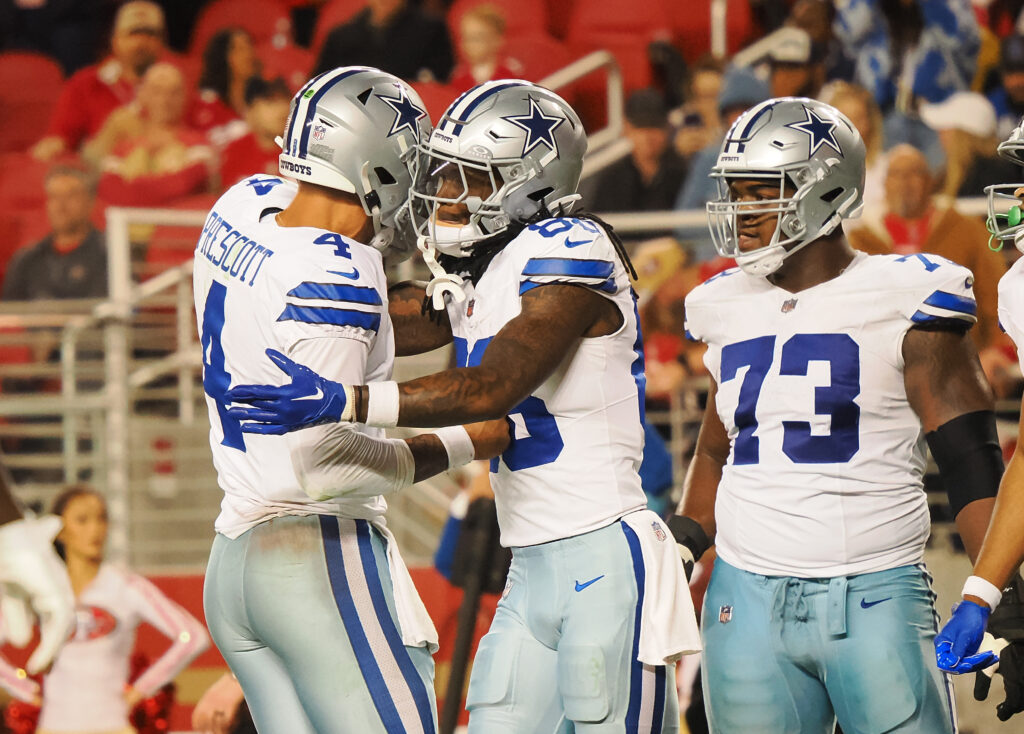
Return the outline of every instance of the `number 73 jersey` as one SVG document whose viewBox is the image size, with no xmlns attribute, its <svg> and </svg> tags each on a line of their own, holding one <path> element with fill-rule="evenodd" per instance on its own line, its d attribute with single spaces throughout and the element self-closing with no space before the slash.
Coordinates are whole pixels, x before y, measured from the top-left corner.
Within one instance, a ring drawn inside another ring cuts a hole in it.
<svg viewBox="0 0 1024 734">
<path fill-rule="evenodd" d="M 930 523 L 923 482 L 926 459 L 923 427 L 908 401 L 904 384 L 902 346 L 905 333 L 914 326 L 967 328 L 976 321 L 971 271 L 938 256 L 858 255 L 840 276 L 795 294 L 735 269 L 722 273 L 693 290 L 686 299 L 686 334 L 709 345 L 704 360 L 717 385 L 716 407 L 732 444 L 716 499 L 717 549 L 726 562 L 754 573 L 803 577 L 828 577 L 877 571 L 920 562 Z"/>
</svg>

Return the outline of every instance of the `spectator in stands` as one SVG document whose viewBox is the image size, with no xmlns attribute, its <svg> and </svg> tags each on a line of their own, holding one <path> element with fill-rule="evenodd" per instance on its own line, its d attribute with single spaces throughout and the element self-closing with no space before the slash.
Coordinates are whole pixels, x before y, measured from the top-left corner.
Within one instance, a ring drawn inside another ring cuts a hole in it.
<svg viewBox="0 0 1024 734">
<path fill-rule="evenodd" d="M 684 163 L 670 143 L 670 130 L 665 102 L 660 92 L 652 89 L 634 91 L 625 102 L 624 134 L 632 147 L 629 155 L 598 172 L 587 186 L 591 194 L 583 196 L 587 206 L 596 212 L 611 211 L 664 211 L 672 208 L 686 172 Z"/>
<path fill-rule="evenodd" d="M 706 203 L 717 194 L 715 182 L 709 176 L 717 160 L 725 130 L 747 109 L 771 97 L 769 87 L 748 69 L 733 67 L 726 72 L 718 99 L 719 114 L 722 121 L 722 131 L 714 141 L 694 155 L 690 162 L 686 177 L 675 203 L 675 210 L 703 210 Z M 712 259 L 715 255 L 706 224 L 702 222 L 696 226 L 676 229 L 676 236 L 680 241 L 693 243 L 693 254 L 695 263 Z"/>
<path fill-rule="evenodd" d="M 811 56 L 821 61 L 825 80 L 829 81 L 838 80 L 851 81 L 854 75 L 854 63 L 846 54 L 842 44 L 835 35 L 833 28 L 835 17 L 835 5 L 828 0 L 795 0 L 784 25 L 800 28 L 809 34 L 812 46 Z"/>
<path fill-rule="evenodd" d="M 95 184 L 92 176 L 84 169 L 67 166 L 56 166 L 48 172 L 45 182 L 47 215 L 52 231 L 41 240 L 18 251 L 12 259 L 4 279 L 2 296 L 4 301 L 22 301 L 43 299 L 100 298 L 107 296 L 107 256 L 104 235 L 93 227 L 91 217 L 95 202 Z"/>
<path fill-rule="evenodd" d="M 825 68 L 821 57 L 816 56 L 811 37 L 806 31 L 793 27 L 785 34 L 780 34 L 781 42 L 772 47 L 768 55 L 770 73 L 769 78 L 772 97 L 786 97 L 795 96 L 816 98 L 825 80 Z"/>
<path fill-rule="evenodd" d="M 32 154 L 40 160 L 48 161 L 65 152 L 76 152 L 84 140 L 96 134 L 112 111 L 134 100 L 136 89 L 147 69 L 167 52 L 164 43 L 165 29 L 163 12 L 158 5 L 147 0 L 133 0 L 121 6 L 115 18 L 111 39 L 111 56 L 100 63 L 82 69 L 69 79 L 60 92 L 47 134 L 32 149 Z"/>
<path fill-rule="evenodd" d="M 918 98 L 932 103 L 941 101 L 956 91 L 969 89 L 974 75 L 980 43 L 979 28 L 969 0 L 851 0 L 836 5 L 835 31 L 849 57 L 856 59 L 856 81 L 871 91 L 885 113 L 894 108 L 904 113 L 914 113 Z"/>
<path fill-rule="evenodd" d="M 1001 84 L 991 91 L 988 96 L 996 111 L 997 117 L 997 128 L 996 135 L 999 140 L 1005 140 L 1018 125 L 1021 118 L 1024 114 L 1024 35 L 1015 33 L 1003 39 L 1000 46 L 1000 58 L 998 68 Z"/>
<path fill-rule="evenodd" d="M 940 188 L 941 193 L 950 197 L 982 197 L 985 186 L 1004 183 L 1017 178 L 1022 174 L 1017 166 L 997 155 L 996 116 L 994 107 L 983 95 L 973 92 L 956 92 L 941 103 L 921 105 L 921 119 L 938 133 L 946 158 L 945 172 Z"/>
<path fill-rule="evenodd" d="M 703 148 L 718 140 L 721 133 L 721 122 L 718 106 L 718 98 L 722 87 L 724 70 L 721 62 L 711 55 L 702 56 L 691 68 L 684 95 L 685 103 L 670 113 L 669 119 L 675 129 L 674 144 L 676 151 L 686 160 Z"/>
<path fill-rule="evenodd" d="M 863 226 L 848 232 L 849 243 L 855 248 L 873 254 L 894 254 L 910 255 L 928 253 L 944 257 L 970 269 L 975 276 L 974 288 L 978 310 L 978 325 L 971 332 L 980 351 L 992 344 L 998 335 L 997 306 L 997 284 L 1004 271 L 999 257 L 994 257 L 988 248 L 988 233 L 981 220 L 961 215 L 945 198 L 936 198 L 934 194 L 934 179 L 923 152 L 903 143 L 889 151 L 885 180 L 886 210 L 881 217 L 869 217 Z"/>
<path fill-rule="evenodd" d="M 452 73 L 450 84 L 454 93 L 460 94 L 476 85 L 493 79 L 518 78 L 522 75 L 522 65 L 516 60 L 503 56 L 506 21 L 503 12 L 492 4 L 487 3 L 470 8 L 461 18 L 459 41 L 459 62 Z"/>
<path fill-rule="evenodd" d="M 256 174 L 278 174 L 278 158 L 281 151 L 275 140 L 284 130 L 289 110 L 291 92 L 283 80 L 266 81 L 259 77 L 251 78 L 246 87 L 246 109 L 245 118 L 249 128 L 248 133 L 227 145 L 221 153 L 220 184 L 225 189 L 244 177 Z"/>
<path fill-rule="evenodd" d="M 0 3 L 0 50 L 21 49 L 36 51 L 53 57 L 61 66 L 67 77 L 96 60 L 111 15 L 94 0 L 17 0 L 13 2 Z"/>
<path fill-rule="evenodd" d="M 99 192 L 102 199 L 110 204 L 130 206 L 161 206 L 188 195 L 210 191 L 210 169 L 213 163 L 213 153 L 202 133 L 188 126 L 185 121 L 186 91 L 184 79 L 179 69 L 170 63 L 158 63 L 148 70 L 139 89 L 137 104 L 112 115 L 102 134 L 104 148 L 111 152 L 102 159 Z"/>
<path fill-rule="evenodd" d="M 884 191 L 885 165 L 883 121 L 880 109 L 869 91 L 857 84 L 840 80 L 828 83 L 820 92 L 819 99 L 831 105 L 847 116 L 857 129 L 866 146 L 866 171 L 864 191 L 864 201 L 865 213 L 877 212 L 884 207 L 885 196 Z M 861 224 L 864 218 L 844 221 L 844 227 L 847 231 Z"/>
<path fill-rule="evenodd" d="M 214 144 L 222 145 L 243 135 L 246 130 L 243 122 L 248 106 L 246 99 L 246 86 L 249 80 L 260 73 L 260 62 L 250 34 L 242 28 L 234 27 L 221 30 L 212 36 L 203 53 L 203 64 L 199 82 L 199 97 L 188 113 L 190 125 L 207 133 Z"/>
<path fill-rule="evenodd" d="M 407 0 L 369 0 L 368 6 L 349 21 L 331 30 L 325 40 L 315 66 L 315 75 L 340 66 L 361 65 L 375 67 L 409 81 L 442 81 L 449 78 L 453 65 L 452 45 L 444 20 L 426 13 L 418 7 L 409 5 Z"/>
<path fill-rule="evenodd" d="M 76 599 L 78 625 L 43 680 L 43 687 L 0 658 L 0 684 L 17 699 L 42 705 L 38 731 L 67 733 L 132 732 L 128 716 L 139 701 L 153 695 L 189 664 L 210 642 L 202 624 L 142 576 L 104 562 L 108 523 L 106 502 L 98 491 L 82 485 L 72 485 L 58 496 L 51 511 L 63 519 L 63 528 L 53 543 L 65 564 Z M 168 650 L 137 679 L 129 683 L 129 665 L 136 629 L 146 621 L 172 641 Z"/>
</svg>

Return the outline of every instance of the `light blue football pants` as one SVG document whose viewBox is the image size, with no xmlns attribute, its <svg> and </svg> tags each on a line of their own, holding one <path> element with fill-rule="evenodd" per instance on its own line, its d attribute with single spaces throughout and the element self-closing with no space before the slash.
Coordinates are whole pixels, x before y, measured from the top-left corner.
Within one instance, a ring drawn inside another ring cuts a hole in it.
<svg viewBox="0 0 1024 734">
<path fill-rule="evenodd" d="M 706 710 L 713 734 L 832 734 L 836 718 L 845 734 L 951 734 L 957 730 L 949 680 L 936 667 L 933 642 L 937 630 L 930 579 L 923 566 L 906 566 L 874 573 L 828 579 L 769 577 L 740 570 L 718 559 L 704 603 L 702 627 L 705 647 L 702 670 Z"/>
<path fill-rule="evenodd" d="M 488 632 L 481 641 L 472 670 L 467 698 L 470 734 L 669 734 L 678 732 L 679 719 L 674 666 L 648 666 L 637 661 L 644 569 L 639 543 L 631 527 L 619 522 L 583 535 L 514 550 L 508 583 Z"/>
<path fill-rule="evenodd" d="M 204 608 L 211 635 L 242 687 L 260 734 L 434 734 L 437 728 L 432 659 L 426 648 L 403 646 L 396 615 L 384 540 L 367 521 L 324 516 L 285 516 L 263 522 L 233 541 L 218 533 L 214 541 L 204 586 Z"/>
</svg>

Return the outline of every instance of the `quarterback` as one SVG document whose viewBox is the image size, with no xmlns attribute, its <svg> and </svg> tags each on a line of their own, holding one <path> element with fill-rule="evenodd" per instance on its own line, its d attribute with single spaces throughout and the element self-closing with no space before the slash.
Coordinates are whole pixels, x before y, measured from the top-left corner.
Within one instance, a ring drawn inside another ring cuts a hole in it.
<svg viewBox="0 0 1024 734">
<path fill-rule="evenodd" d="M 849 120 L 832 107 L 811 99 L 781 98 L 764 102 L 741 115 L 726 135 L 713 174 L 719 185 L 719 197 L 708 204 L 709 224 L 719 252 L 739 263 L 693 290 L 686 299 L 686 331 L 709 346 L 704 361 L 714 379 L 679 513 L 692 525 L 690 545 L 701 551 L 714 541 L 719 552 L 702 612 L 704 692 L 711 731 L 721 734 L 829 734 L 837 721 L 844 732 L 951 733 L 957 727 L 946 677 L 936 669 L 931 643 L 937 629 L 932 590 L 921 560 L 930 520 L 923 484 L 927 443 L 940 469 L 961 534 L 972 557 L 978 552 L 1002 470 L 991 396 L 968 332 L 977 317 L 969 270 L 932 255 L 871 256 L 853 251 L 842 234 L 841 221 L 858 215 L 863 201 L 865 146 Z"/>
</svg>

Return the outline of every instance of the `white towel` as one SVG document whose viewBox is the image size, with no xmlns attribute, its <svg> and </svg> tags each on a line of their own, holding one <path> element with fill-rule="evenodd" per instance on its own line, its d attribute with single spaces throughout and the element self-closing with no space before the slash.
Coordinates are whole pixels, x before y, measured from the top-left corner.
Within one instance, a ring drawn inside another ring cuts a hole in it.
<svg viewBox="0 0 1024 734">
<path fill-rule="evenodd" d="M 633 529 L 639 540 L 645 573 L 638 658 L 642 663 L 655 666 L 674 664 L 682 656 L 700 652 L 702 647 L 698 625 L 684 569 L 671 533 L 656 513 L 649 510 L 641 510 L 624 516 L 621 520 Z"/>
<path fill-rule="evenodd" d="M 421 599 L 399 551 L 397 543 L 381 517 L 369 520 L 387 541 L 387 556 L 392 583 L 396 612 L 404 645 L 418 647 L 427 646 L 430 653 L 435 653 L 438 648 L 438 633 Z"/>
</svg>

